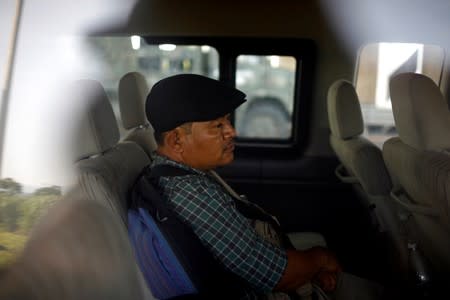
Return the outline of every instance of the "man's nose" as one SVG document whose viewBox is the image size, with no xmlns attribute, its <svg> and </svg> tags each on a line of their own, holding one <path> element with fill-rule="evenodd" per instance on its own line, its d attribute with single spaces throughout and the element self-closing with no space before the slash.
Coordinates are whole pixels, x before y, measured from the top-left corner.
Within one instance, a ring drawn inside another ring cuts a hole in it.
<svg viewBox="0 0 450 300">
<path fill-rule="evenodd" d="M 232 124 L 229 122 L 227 122 L 224 127 L 224 133 L 223 133 L 225 138 L 234 138 L 236 135 L 236 131 Z"/>
</svg>

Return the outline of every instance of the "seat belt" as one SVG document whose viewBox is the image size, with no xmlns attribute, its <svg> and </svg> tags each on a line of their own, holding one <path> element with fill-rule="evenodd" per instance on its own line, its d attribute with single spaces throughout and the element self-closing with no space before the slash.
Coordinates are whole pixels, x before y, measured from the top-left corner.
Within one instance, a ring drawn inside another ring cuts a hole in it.
<svg viewBox="0 0 450 300">
<path fill-rule="evenodd" d="M 230 195 L 236 200 L 244 203 L 245 205 L 254 207 L 259 210 L 263 213 L 270 216 L 276 223 L 279 227 L 281 225 L 276 217 L 269 214 L 262 208 L 256 204 L 252 202 L 249 201 L 245 195 L 240 195 L 235 192 L 216 171 L 212 170 L 208 172 L 229 194 Z"/>
<path fill-rule="evenodd" d="M 221 184 L 227 192 L 237 200 L 241 201 L 248 202 L 248 201 L 245 196 L 246 195 L 239 195 L 224 181 L 216 171 L 212 170 L 211 169 L 208 173 L 213 177 L 215 178 L 217 182 Z"/>
<path fill-rule="evenodd" d="M 277 219 L 277 218 L 269 214 L 258 205 L 247 200 L 245 196 L 239 196 L 215 171 L 211 170 L 209 172 L 210 177 L 223 187 L 228 194 L 235 200 L 234 202 L 238 211 L 246 217 L 250 219 L 258 219 L 270 223 L 281 234 L 282 232 L 280 224 Z M 165 164 L 161 164 L 151 168 L 151 172 L 146 172 L 146 177 L 157 185 L 158 184 L 157 180 L 161 177 L 167 177 L 191 175 L 195 175 L 194 171 L 187 170 L 176 166 Z M 292 245 L 287 237 L 283 237 L 283 241 L 287 243 L 290 247 Z M 166 203 L 160 203 L 158 207 L 167 207 Z M 164 216 L 164 209 L 163 211 L 159 211 L 160 215 Z"/>
</svg>

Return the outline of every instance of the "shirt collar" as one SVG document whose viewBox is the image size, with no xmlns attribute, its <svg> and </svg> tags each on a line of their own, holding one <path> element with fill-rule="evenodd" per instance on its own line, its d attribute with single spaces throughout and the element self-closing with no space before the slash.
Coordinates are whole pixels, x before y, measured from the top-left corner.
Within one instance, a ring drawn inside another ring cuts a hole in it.
<svg viewBox="0 0 450 300">
<path fill-rule="evenodd" d="M 201 175 L 207 175 L 207 173 L 203 171 L 193 168 L 187 165 L 173 160 L 163 155 L 159 154 L 155 151 L 151 154 L 152 161 L 151 166 L 152 167 L 153 167 L 157 165 L 165 164 L 170 165 L 184 169 L 195 173 Z"/>
</svg>

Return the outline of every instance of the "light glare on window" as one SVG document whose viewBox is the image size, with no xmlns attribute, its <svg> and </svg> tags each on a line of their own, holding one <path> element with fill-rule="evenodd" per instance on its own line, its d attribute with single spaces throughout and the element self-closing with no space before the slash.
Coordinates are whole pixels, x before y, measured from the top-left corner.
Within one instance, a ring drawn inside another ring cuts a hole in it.
<svg viewBox="0 0 450 300">
<path fill-rule="evenodd" d="M 278 68 L 280 65 L 280 57 L 278 56 L 270 56 L 269 58 L 271 67 L 274 68 Z"/>
<path fill-rule="evenodd" d="M 160 44 L 159 47 L 160 50 L 165 51 L 174 51 L 176 49 L 176 45 L 172 44 Z"/>
<path fill-rule="evenodd" d="M 202 53 L 209 53 L 211 48 L 211 47 L 207 45 L 203 45 L 202 47 L 201 45 L 201 49 Z"/>
<path fill-rule="evenodd" d="M 131 41 L 132 47 L 135 51 L 136 50 L 140 49 L 140 37 L 135 35 L 133 35 L 132 37 L 131 35 Z"/>
</svg>

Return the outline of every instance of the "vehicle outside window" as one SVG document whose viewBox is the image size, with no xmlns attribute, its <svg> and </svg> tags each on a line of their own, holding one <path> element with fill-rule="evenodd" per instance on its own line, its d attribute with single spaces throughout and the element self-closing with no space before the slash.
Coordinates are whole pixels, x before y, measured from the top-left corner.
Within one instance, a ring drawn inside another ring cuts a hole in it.
<svg viewBox="0 0 450 300">
<path fill-rule="evenodd" d="M 294 106 L 295 77 L 296 67 L 296 59 L 290 56 L 264 55 L 239 55 L 237 58 L 236 73 L 236 87 L 246 93 L 248 101 L 236 110 L 235 125 L 239 138 L 245 138 L 286 140 L 292 137 L 292 114 Z"/>
<path fill-rule="evenodd" d="M 356 90 L 360 100 L 365 126 L 364 135 L 373 142 L 380 147 L 390 137 L 397 135 L 393 116 L 389 91 L 389 79 L 393 76 L 400 73 L 411 72 L 420 73 L 430 77 L 438 86 L 440 83 L 445 54 L 444 50 L 440 46 L 406 43 L 377 43 L 367 45 L 360 51 L 356 80 Z"/>
</svg>

